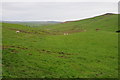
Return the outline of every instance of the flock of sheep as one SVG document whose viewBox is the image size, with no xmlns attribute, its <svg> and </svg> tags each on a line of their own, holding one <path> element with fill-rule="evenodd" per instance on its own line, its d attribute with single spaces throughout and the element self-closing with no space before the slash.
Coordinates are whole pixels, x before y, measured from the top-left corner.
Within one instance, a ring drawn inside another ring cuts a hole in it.
<svg viewBox="0 0 120 80">
<path fill-rule="evenodd" d="M 20 33 L 20 31 L 16 31 L 16 33 Z M 64 35 L 68 35 L 68 33 L 64 33 Z"/>
<path fill-rule="evenodd" d="M 68 33 L 64 33 L 64 35 L 70 35 Z M 16 33 L 20 33 L 20 31 L 16 31 Z M 101 29 L 96 29 L 96 31 L 97 31 Z M 86 30 L 83 31 L 86 32 Z"/>
</svg>

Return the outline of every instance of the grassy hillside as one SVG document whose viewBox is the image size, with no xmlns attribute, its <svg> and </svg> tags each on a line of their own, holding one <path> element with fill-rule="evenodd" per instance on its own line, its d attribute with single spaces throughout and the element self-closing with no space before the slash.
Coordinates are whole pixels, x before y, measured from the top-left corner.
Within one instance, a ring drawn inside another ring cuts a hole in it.
<svg viewBox="0 0 120 80">
<path fill-rule="evenodd" d="M 7 78 L 9 77 L 14 78 L 114 78 L 118 77 L 118 33 L 114 32 L 117 30 L 117 16 L 119 15 L 104 15 L 92 18 L 73 22 L 69 22 L 60 24 L 56 24 L 51 26 L 36 27 L 34 28 L 20 25 L 16 24 L 3 23 L 3 27 L 2 25 L 3 31 L 3 46 L 2 44 L 3 50 L 2 54 L 3 56 L 3 76 Z M 70 34 L 68 35 L 64 35 L 62 34 L 66 32 Z M 19 32 L 21 33 L 16 33 L 17 30 L 21 31 Z M 96 29 L 100 29 L 98 30 L 96 32 Z"/>
<path fill-rule="evenodd" d="M 69 31 L 73 30 L 77 31 L 78 30 L 85 30 L 89 31 L 94 30 L 97 28 L 101 29 L 103 31 L 113 31 L 118 30 L 118 20 L 117 22 L 118 18 L 118 15 L 117 14 L 113 14 L 109 15 L 110 14 L 105 14 L 103 15 L 87 19 L 75 21 L 68 22 L 62 23 L 58 25 L 59 24 L 47 26 L 46 27 L 44 26 L 40 28 L 45 29 L 49 29 L 49 28 L 53 30 L 62 31 L 68 31 L 71 30 Z"/>
</svg>

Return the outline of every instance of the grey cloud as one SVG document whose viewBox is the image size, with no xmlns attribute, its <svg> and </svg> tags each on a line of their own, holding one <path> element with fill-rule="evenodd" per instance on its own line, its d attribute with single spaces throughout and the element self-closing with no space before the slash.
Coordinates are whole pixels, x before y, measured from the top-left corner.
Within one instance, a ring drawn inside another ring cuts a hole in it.
<svg viewBox="0 0 120 80">
<path fill-rule="evenodd" d="M 4 2 L 3 5 L 3 20 L 56 20 L 61 21 L 70 20 L 74 20 L 86 18 L 91 17 L 102 14 L 109 12 L 117 13 L 117 3 L 114 3 L 110 2 L 112 3 L 106 2 L 102 3 L 98 2 L 100 3 L 92 2 L 84 2 L 86 3 L 82 2 Z"/>
</svg>

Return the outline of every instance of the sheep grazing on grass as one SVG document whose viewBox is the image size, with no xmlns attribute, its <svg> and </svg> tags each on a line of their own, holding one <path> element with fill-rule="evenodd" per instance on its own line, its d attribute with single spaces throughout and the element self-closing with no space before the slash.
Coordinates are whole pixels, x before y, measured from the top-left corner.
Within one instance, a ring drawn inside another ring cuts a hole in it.
<svg viewBox="0 0 120 80">
<path fill-rule="evenodd" d="M 64 35 L 68 35 L 68 33 L 64 33 Z"/>
<path fill-rule="evenodd" d="M 21 31 L 16 31 L 16 33 L 19 33 Z"/>
</svg>

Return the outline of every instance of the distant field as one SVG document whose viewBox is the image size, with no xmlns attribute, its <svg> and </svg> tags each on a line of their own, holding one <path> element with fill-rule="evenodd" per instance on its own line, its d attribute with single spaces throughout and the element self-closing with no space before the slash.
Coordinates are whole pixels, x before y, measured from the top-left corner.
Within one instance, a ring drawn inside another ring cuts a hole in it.
<svg viewBox="0 0 120 80">
<path fill-rule="evenodd" d="M 37 27 L 44 26 L 51 25 L 59 23 L 60 23 L 62 22 L 52 21 L 3 21 L 6 23 L 18 24 L 30 27 Z"/>
<path fill-rule="evenodd" d="M 16 24 L 7 23 L 3 23 L 2 27 L 3 41 L 3 46 L 2 44 L 3 52 L 2 51 L 3 59 L 3 77 L 6 78 L 117 78 L 118 76 L 118 34 L 120 34 L 115 32 L 118 30 L 118 15 L 106 15 L 108 14 L 88 19 L 78 21 L 62 23 L 58 24 L 51 25 L 38 27 L 30 27 L 22 25 Z M 16 33 L 19 29 L 20 33 Z M 63 34 L 68 33 L 68 36 Z"/>
</svg>

